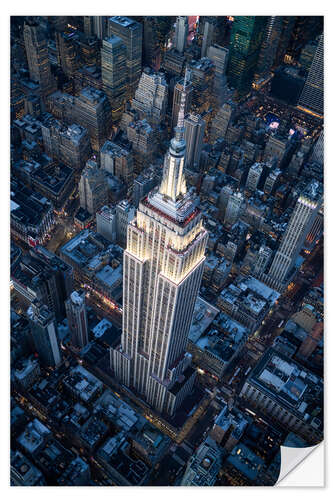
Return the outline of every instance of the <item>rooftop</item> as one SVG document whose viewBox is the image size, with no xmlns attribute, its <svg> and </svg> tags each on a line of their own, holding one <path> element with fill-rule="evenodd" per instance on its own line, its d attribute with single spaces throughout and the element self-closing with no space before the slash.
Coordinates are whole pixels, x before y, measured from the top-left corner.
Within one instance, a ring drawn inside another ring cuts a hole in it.
<svg viewBox="0 0 333 500">
<path fill-rule="evenodd" d="M 323 380 L 318 376 L 314 374 L 288 357 L 272 348 L 270 348 L 263 356 L 249 377 L 249 382 L 255 384 L 297 415 L 298 418 L 309 423 L 315 419 L 314 426 L 316 425 L 319 417 L 319 425 L 323 425 L 320 416 L 322 406 L 321 399 L 323 396 Z"/>
</svg>

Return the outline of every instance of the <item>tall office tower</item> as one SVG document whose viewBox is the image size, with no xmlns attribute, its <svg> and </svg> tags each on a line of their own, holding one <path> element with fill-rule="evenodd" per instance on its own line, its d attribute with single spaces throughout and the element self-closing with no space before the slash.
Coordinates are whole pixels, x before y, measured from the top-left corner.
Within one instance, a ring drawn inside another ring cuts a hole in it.
<svg viewBox="0 0 333 500">
<path fill-rule="evenodd" d="M 307 235 L 322 204 L 322 185 L 316 181 L 312 181 L 307 187 L 304 193 L 299 196 L 286 230 L 283 235 L 280 245 L 269 270 L 268 277 L 282 284 L 286 282 Z"/>
<path fill-rule="evenodd" d="M 161 61 L 161 53 L 160 46 L 156 31 L 156 16 L 144 16 L 143 33 L 143 63 L 148 66 L 156 70 L 159 70 Z"/>
<path fill-rule="evenodd" d="M 179 53 L 183 54 L 184 51 L 187 43 L 187 38 L 189 29 L 187 16 L 178 16 L 177 18 L 175 31 L 174 46 L 174 47 Z"/>
<path fill-rule="evenodd" d="M 141 199 L 147 195 L 160 181 L 160 175 L 159 170 L 154 167 L 154 165 L 152 165 L 147 168 L 139 175 L 134 179 L 133 185 L 133 189 L 132 198 L 134 206 L 137 208 Z"/>
<path fill-rule="evenodd" d="M 289 140 L 287 138 L 277 134 L 271 134 L 267 140 L 264 152 L 264 160 L 276 161 L 280 164 L 284 157 L 290 144 Z"/>
<path fill-rule="evenodd" d="M 103 89 L 109 99 L 111 107 L 113 121 L 118 121 L 123 113 L 126 96 L 127 73 L 126 58 L 127 50 L 125 45 L 118 36 L 112 36 L 104 39 L 101 51 L 101 70 L 103 86 Z"/>
<path fill-rule="evenodd" d="M 208 56 L 208 50 L 211 45 L 213 45 L 214 41 L 214 33 L 216 29 L 217 23 L 217 19 L 218 18 L 209 16 L 205 19 L 204 28 L 203 38 L 201 52 L 201 58 Z"/>
<path fill-rule="evenodd" d="M 82 169 L 91 154 L 91 148 L 89 135 L 86 129 L 76 124 L 72 124 L 68 126 L 64 126 L 57 120 L 52 117 L 50 119 L 46 120 L 41 124 L 41 128 L 44 146 L 46 154 L 52 158 L 56 159 L 77 170 Z"/>
<path fill-rule="evenodd" d="M 228 128 L 231 123 L 236 111 L 235 106 L 231 103 L 224 103 L 223 105 L 215 116 L 212 121 L 211 128 L 211 143 L 215 142 L 218 138 L 224 138 L 228 129 Z"/>
<path fill-rule="evenodd" d="M 269 16 L 267 19 L 267 23 L 265 28 L 262 45 L 259 54 L 257 67 L 255 71 L 255 80 L 258 81 L 266 79 L 269 75 L 275 60 L 278 47 L 282 31 L 283 16 Z"/>
<path fill-rule="evenodd" d="M 262 174 L 263 172 L 263 164 L 256 162 L 250 167 L 247 178 L 246 183 L 246 188 L 250 191 L 256 191 L 257 188 Z"/>
<path fill-rule="evenodd" d="M 77 42 L 78 52 L 81 64 L 85 67 L 86 66 L 92 68 L 83 68 L 82 72 L 76 73 L 74 76 L 76 80 L 74 84 L 75 85 L 79 75 L 88 79 L 88 75 L 91 76 L 89 81 L 94 82 L 94 75 L 99 76 L 95 78 L 96 83 L 95 84 L 96 88 L 100 88 L 99 71 L 95 68 L 100 66 L 100 41 L 94 36 L 89 36 L 79 32 Z"/>
<path fill-rule="evenodd" d="M 32 337 L 41 362 L 46 366 L 55 367 L 59 366 L 62 360 L 57 332 L 57 328 L 54 315 L 46 306 L 35 302 L 28 308 L 27 313 L 30 321 Z"/>
<path fill-rule="evenodd" d="M 268 175 L 265 181 L 264 186 L 264 190 L 265 194 L 269 194 L 267 195 L 274 194 L 273 191 L 274 189 L 274 192 L 278 182 L 281 176 L 282 172 L 282 171 L 278 169 L 273 169 Z"/>
<path fill-rule="evenodd" d="M 322 130 L 314 146 L 311 156 L 311 160 L 320 164 L 320 165 L 324 165 L 324 131 Z"/>
<path fill-rule="evenodd" d="M 184 120 L 185 130 L 186 153 L 186 157 L 185 164 L 186 168 L 197 170 L 199 169 L 200 157 L 203 146 L 203 141 L 206 123 L 200 115 L 190 113 Z"/>
<path fill-rule="evenodd" d="M 46 305 L 49 310 L 53 312 L 58 320 L 62 320 L 65 315 L 64 301 L 68 298 L 73 288 L 73 268 L 51 252 L 42 246 L 38 246 L 23 256 L 21 261 L 13 273 L 12 278 L 15 290 L 29 302 L 36 300 L 40 303 Z"/>
<path fill-rule="evenodd" d="M 162 66 L 164 70 L 170 77 L 175 76 L 180 77 L 183 71 L 185 60 L 185 54 L 179 53 L 176 49 L 172 48 L 164 53 L 164 57 L 163 59 Z"/>
<path fill-rule="evenodd" d="M 233 193 L 232 187 L 231 186 L 227 184 L 221 188 L 220 193 L 218 200 L 218 207 L 220 211 L 220 215 L 219 215 L 222 220 L 224 220 L 225 213 L 229 199 L 229 198 Z"/>
<path fill-rule="evenodd" d="M 165 118 L 168 96 L 168 86 L 166 82 L 165 77 L 162 73 L 157 73 L 147 66 L 143 71 L 132 102 L 132 108 L 138 112 L 140 119 L 145 119 L 153 126 L 159 125 Z"/>
<path fill-rule="evenodd" d="M 292 34 L 296 20 L 296 16 L 282 16 L 282 20 L 281 33 L 276 53 L 275 57 L 274 66 L 278 66 L 283 63 L 286 53 Z"/>
<path fill-rule="evenodd" d="M 127 57 L 126 61 L 127 67 L 127 96 L 129 99 L 133 97 L 140 78 L 141 72 L 142 46 L 142 25 L 139 23 L 129 18 L 122 16 L 115 16 L 108 19 L 108 36 L 115 35 L 121 38 L 127 49 Z"/>
<path fill-rule="evenodd" d="M 229 51 L 228 49 L 220 46 L 216 44 L 209 46 L 207 53 L 207 57 L 213 62 L 215 69 L 213 85 L 213 94 L 216 101 L 216 106 L 221 106 L 227 100 L 231 97 L 231 92 L 228 88 L 227 84 L 226 73 Z"/>
<path fill-rule="evenodd" d="M 213 99 L 212 93 L 215 70 L 213 62 L 206 57 L 196 61 L 194 60 L 190 62 L 189 67 L 191 74 L 191 79 L 193 87 L 192 106 L 192 110 L 201 114 L 206 111 L 208 117 Z"/>
<path fill-rule="evenodd" d="M 89 36 L 94 35 L 100 40 L 103 40 L 106 35 L 107 31 L 107 20 L 106 16 L 83 16 L 84 20 L 84 33 Z"/>
<path fill-rule="evenodd" d="M 126 149 L 110 141 L 106 141 L 102 147 L 100 153 L 100 168 L 106 171 L 117 177 L 127 185 L 131 185 L 133 178 L 133 158 L 131 153 Z"/>
<path fill-rule="evenodd" d="M 47 38 L 37 22 L 30 19 L 24 23 L 24 31 L 23 31 L 25 47 L 28 63 L 30 78 L 32 81 L 39 83 L 42 95 L 45 96 L 55 91 L 56 87 L 55 81 L 51 73 L 51 69 L 48 54 Z"/>
<path fill-rule="evenodd" d="M 77 122 L 88 130 L 90 136 L 91 144 L 94 151 L 98 151 L 108 137 L 111 127 L 111 120 L 110 105 L 107 97 L 103 91 L 97 90 L 91 87 L 84 87 L 75 99 L 73 114 L 73 120 Z"/>
<path fill-rule="evenodd" d="M 126 248 L 127 240 L 127 228 L 130 223 L 135 215 L 135 210 L 133 206 L 126 200 L 121 200 L 116 206 L 116 233 L 117 243 Z"/>
<path fill-rule="evenodd" d="M 270 248 L 264 245 L 262 245 L 259 250 L 257 259 L 254 266 L 253 272 L 255 276 L 256 276 L 262 273 L 265 273 L 273 252 Z"/>
<path fill-rule="evenodd" d="M 159 412 L 165 412 L 172 415 L 192 388 L 196 372 L 190 367 L 191 357 L 186 352 L 187 342 L 194 306 L 201 280 L 205 258 L 205 251 L 208 235 L 202 224 L 197 198 L 192 191 L 187 191 L 184 174 L 186 147 L 184 139 L 184 118 L 185 96 L 184 92 L 180 109 L 177 127 L 164 161 L 163 179 L 159 187 L 141 201 L 135 217 L 128 227 L 127 247 L 124 256 L 123 303 L 123 326 L 121 346 L 111 350 L 110 357 L 111 365 L 118 379 L 139 393 Z"/>
<path fill-rule="evenodd" d="M 58 65 L 61 67 L 66 76 L 70 78 L 73 77 L 74 73 L 79 66 L 78 46 L 77 46 L 75 38 L 75 32 L 74 30 L 68 33 L 66 32 L 57 32 L 55 33 L 57 52 Z"/>
<path fill-rule="evenodd" d="M 312 40 L 306 44 L 302 50 L 300 54 L 299 60 L 299 64 L 307 71 L 309 71 L 311 67 L 312 62 L 318 45 L 318 40 Z"/>
<path fill-rule="evenodd" d="M 107 33 L 107 17 L 105 16 L 92 16 L 92 34 L 96 35 L 96 36 L 99 40 L 103 40 Z"/>
<path fill-rule="evenodd" d="M 83 23 L 84 33 L 88 36 L 94 35 L 93 34 L 93 16 L 83 16 Z"/>
<path fill-rule="evenodd" d="M 75 291 L 71 293 L 69 299 L 65 303 L 66 312 L 68 323 L 69 328 L 71 333 L 71 341 L 72 345 L 78 348 L 82 348 L 89 343 L 88 334 L 88 324 L 87 315 L 84 292 L 79 293 Z"/>
<path fill-rule="evenodd" d="M 235 88 L 238 98 L 245 97 L 251 89 L 254 74 L 257 64 L 266 22 L 267 16 L 236 16 L 232 28 L 230 41 L 230 45 L 228 69 L 228 80 L 231 87 Z"/>
<path fill-rule="evenodd" d="M 314 57 L 303 89 L 299 100 L 298 105 L 304 108 L 309 109 L 323 116 L 323 90 L 324 66 L 323 37 L 323 33 L 319 39 L 318 46 Z"/>
<path fill-rule="evenodd" d="M 96 229 L 97 233 L 101 234 L 103 237 L 112 242 L 116 242 L 116 213 L 115 208 L 106 205 L 99 210 L 96 214 Z"/>
<path fill-rule="evenodd" d="M 89 212 L 90 214 L 95 215 L 100 208 L 107 204 L 108 200 L 108 188 L 105 171 L 99 168 L 95 162 L 91 160 L 88 160 L 80 178 L 79 185 L 80 206 Z"/>
<path fill-rule="evenodd" d="M 229 196 L 229 197 L 225 213 L 224 222 L 226 225 L 231 226 L 237 222 L 241 214 L 244 202 L 244 195 L 240 192 L 236 192 Z"/>
<path fill-rule="evenodd" d="M 177 82 L 174 88 L 173 98 L 172 113 L 172 131 L 176 127 L 177 123 L 182 94 L 185 92 L 185 116 L 190 110 L 192 101 L 193 87 L 191 83 L 191 76 L 190 71 L 186 67 L 185 76 L 184 78 Z"/>
<path fill-rule="evenodd" d="M 134 161 L 134 169 L 135 173 L 139 173 L 152 162 L 156 149 L 156 137 L 153 129 L 146 119 L 131 122 L 127 127 L 127 136 L 129 141 L 132 145 L 132 149 Z"/>
</svg>

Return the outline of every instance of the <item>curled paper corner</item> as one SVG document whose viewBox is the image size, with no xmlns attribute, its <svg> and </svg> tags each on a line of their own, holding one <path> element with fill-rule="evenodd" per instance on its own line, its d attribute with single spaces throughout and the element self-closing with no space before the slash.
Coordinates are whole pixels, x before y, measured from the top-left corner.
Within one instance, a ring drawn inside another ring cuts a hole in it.
<svg viewBox="0 0 333 500">
<path fill-rule="evenodd" d="M 277 481 L 276 486 L 286 487 L 291 486 L 305 486 L 324 487 L 324 441 L 316 445 L 308 447 L 300 448 L 284 446 L 280 447 L 281 455 L 281 464 L 280 473 Z M 298 466 L 307 459 L 311 453 L 312 455 L 310 468 L 306 466 L 306 470 L 298 470 Z M 291 474 L 290 479 L 288 475 L 295 470 L 295 474 Z M 311 471 L 310 478 L 308 475 L 309 471 Z M 316 449 L 318 451 L 313 454 Z"/>
</svg>

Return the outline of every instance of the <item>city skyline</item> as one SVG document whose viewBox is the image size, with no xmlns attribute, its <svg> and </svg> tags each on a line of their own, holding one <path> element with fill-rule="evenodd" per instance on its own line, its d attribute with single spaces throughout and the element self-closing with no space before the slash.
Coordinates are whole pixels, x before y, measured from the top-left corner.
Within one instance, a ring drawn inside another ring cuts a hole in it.
<svg viewBox="0 0 333 500">
<path fill-rule="evenodd" d="M 10 173 L 10 386 L 11 486 L 273 486 L 279 478 L 282 446 L 301 448 L 317 445 L 324 439 L 324 299 L 323 266 L 324 231 L 323 16 L 132 16 L 113 15 L 107 16 L 11 16 Z"/>
</svg>

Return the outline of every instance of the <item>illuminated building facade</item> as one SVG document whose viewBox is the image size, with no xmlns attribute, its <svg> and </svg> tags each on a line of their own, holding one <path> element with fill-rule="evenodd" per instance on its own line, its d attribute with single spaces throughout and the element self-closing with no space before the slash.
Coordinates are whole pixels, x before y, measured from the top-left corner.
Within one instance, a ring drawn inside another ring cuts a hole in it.
<svg viewBox="0 0 333 500">
<path fill-rule="evenodd" d="M 112 36 L 103 40 L 103 45 L 101 51 L 101 63 L 103 87 L 110 101 L 113 122 L 119 120 L 124 110 L 124 106 L 126 93 L 127 71 L 126 62 L 126 46 L 118 36 Z"/>
<path fill-rule="evenodd" d="M 187 191 L 184 174 L 186 147 L 184 136 L 184 118 L 185 96 L 184 92 L 180 110 L 176 132 L 165 157 L 162 181 L 158 189 L 154 190 L 140 202 L 136 216 L 128 226 L 127 247 L 124 253 L 123 302 L 123 327 L 121 345 L 111 351 L 111 366 L 117 378 L 143 396 L 150 405 L 160 412 L 165 412 L 172 415 L 192 389 L 195 373 L 191 366 L 191 357 L 186 351 L 188 337 L 194 306 L 201 280 L 205 258 L 205 251 L 208 235 L 202 224 L 198 201 L 191 191 Z"/>
<path fill-rule="evenodd" d="M 280 283 L 284 283 L 294 264 L 306 237 L 312 225 L 321 206 L 322 198 L 322 186 L 316 181 L 312 181 L 303 195 L 299 196 L 292 215 L 285 232 L 282 238 L 280 246 L 275 256 L 268 274 L 269 278 L 276 280 Z"/>
<path fill-rule="evenodd" d="M 324 63 L 323 59 L 324 55 L 323 48 L 323 35 L 320 35 L 319 42 L 311 66 L 310 70 L 301 95 L 298 104 L 302 107 L 309 109 L 321 115 L 323 114 L 323 99 L 324 97 L 323 93 Z"/>
<path fill-rule="evenodd" d="M 108 36 L 115 35 L 121 39 L 125 45 L 127 50 L 127 57 L 126 62 L 127 66 L 128 98 L 133 97 L 135 91 L 141 75 L 142 43 L 142 25 L 132 19 L 122 16 L 115 16 L 108 19 Z"/>
</svg>

